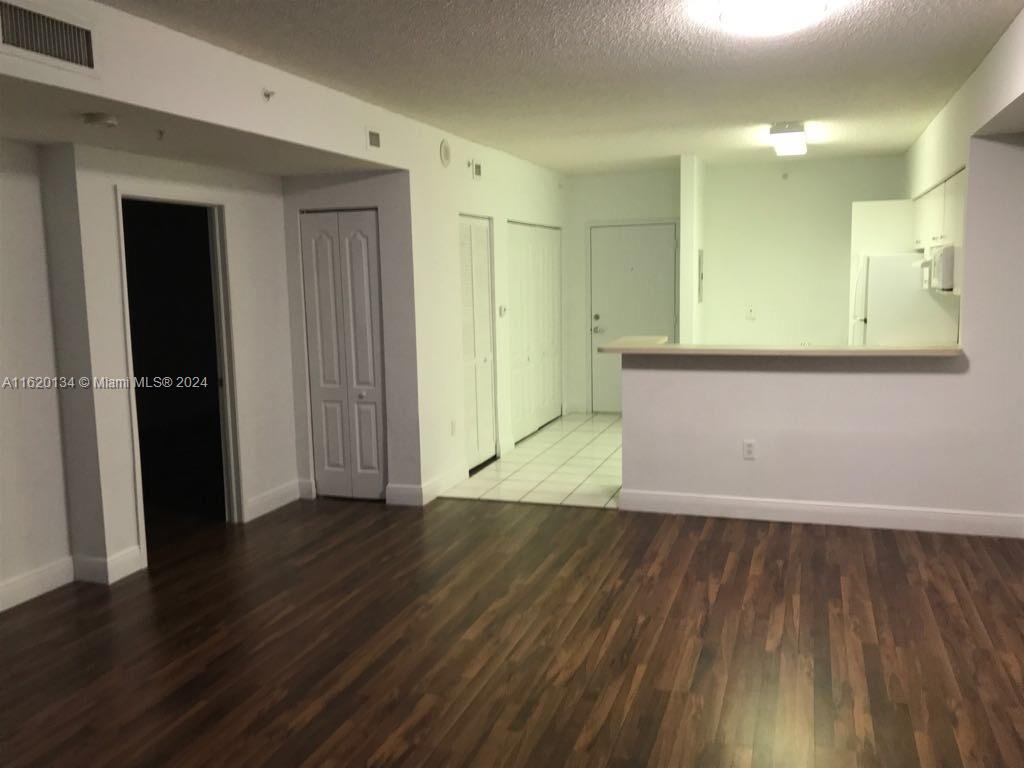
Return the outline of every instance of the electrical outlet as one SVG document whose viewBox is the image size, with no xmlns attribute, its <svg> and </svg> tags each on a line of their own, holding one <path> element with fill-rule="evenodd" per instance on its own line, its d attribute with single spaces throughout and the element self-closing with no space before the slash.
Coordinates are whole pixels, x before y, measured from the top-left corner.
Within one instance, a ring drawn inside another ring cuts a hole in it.
<svg viewBox="0 0 1024 768">
<path fill-rule="evenodd" d="M 753 461 L 757 459 L 756 442 L 752 439 L 745 439 L 742 443 L 742 455 L 744 460 L 749 461 Z"/>
<path fill-rule="evenodd" d="M 754 307 L 748 307 L 745 314 L 745 318 L 748 322 L 752 322 L 756 321 L 756 313 Z"/>
</svg>

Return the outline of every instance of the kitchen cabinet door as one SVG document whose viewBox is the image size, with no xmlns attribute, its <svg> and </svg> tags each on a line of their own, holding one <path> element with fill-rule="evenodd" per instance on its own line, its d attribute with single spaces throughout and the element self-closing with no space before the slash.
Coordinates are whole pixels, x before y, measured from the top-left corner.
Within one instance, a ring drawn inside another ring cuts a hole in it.
<svg viewBox="0 0 1024 768">
<path fill-rule="evenodd" d="M 914 205 L 915 221 L 915 245 L 919 248 L 927 248 L 940 242 L 944 239 L 945 193 L 945 185 L 940 185 L 916 200 Z"/>
</svg>

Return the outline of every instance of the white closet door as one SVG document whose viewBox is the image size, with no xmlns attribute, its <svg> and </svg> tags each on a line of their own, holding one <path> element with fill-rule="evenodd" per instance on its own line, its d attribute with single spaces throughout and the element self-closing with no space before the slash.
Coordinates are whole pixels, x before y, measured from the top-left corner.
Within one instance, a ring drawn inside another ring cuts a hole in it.
<svg viewBox="0 0 1024 768">
<path fill-rule="evenodd" d="M 349 361 L 347 368 L 349 375 L 350 407 L 353 423 L 353 495 L 360 498 L 381 498 L 385 489 L 384 452 L 384 401 L 379 262 L 377 231 L 377 216 L 375 211 L 339 212 L 339 220 L 346 271 L 342 282 L 348 291 Z"/>
<path fill-rule="evenodd" d="M 513 438 L 517 440 L 530 432 L 531 414 L 534 407 L 530 383 L 533 379 L 531 374 L 529 349 L 531 308 L 529 302 L 531 296 L 530 275 L 529 227 L 510 223 L 508 235 L 509 248 L 510 302 L 510 340 L 512 371 L 512 412 Z"/>
<path fill-rule="evenodd" d="M 352 492 L 352 477 L 349 450 L 348 377 L 345 368 L 347 357 L 344 350 L 344 312 L 341 303 L 341 279 L 340 236 L 337 213 L 302 214 L 301 227 L 312 429 L 316 483 L 319 492 L 327 495 L 350 496 Z"/>
<path fill-rule="evenodd" d="M 491 236 L 490 221 L 461 215 L 459 223 L 462 287 L 465 414 L 467 458 L 470 466 L 475 466 L 494 456 L 496 451 L 495 373 L 494 360 Z"/>
<path fill-rule="evenodd" d="M 510 223 L 509 239 L 510 271 L 512 276 L 511 311 L 513 386 L 513 401 L 512 405 L 514 438 L 519 440 L 561 414 L 561 285 L 560 230 L 522 224 Z"/>
<path fill-rule="evenodd" d="M 382 498 L 386 482 L 384 462 L 384 403 L 379 266 L 376 211 L 349 211 L 302 214 L 301 221 L 302 250 L 315 476 L 319 494 L 368 498 Z"/>
<path fill-rule="evenodd" d="M 537 337 L 540 391 L 538 400 L 539 416 L 539 426 L 559 417 L 562 409 L 562 391 L 561 358 L 562 348 L 560 231 L 551 229 L 539 229 L 538 270 L 541 288 L 538 296 L 540 304 L 539 309 L 540 326 Z"/>
</svg>

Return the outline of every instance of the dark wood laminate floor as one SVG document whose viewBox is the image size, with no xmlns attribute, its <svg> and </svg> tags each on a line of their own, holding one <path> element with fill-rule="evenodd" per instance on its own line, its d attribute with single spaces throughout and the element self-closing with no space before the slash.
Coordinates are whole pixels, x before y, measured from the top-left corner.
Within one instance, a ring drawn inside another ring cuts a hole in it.
<svg viewBox="0 0 1024 768">
<path fill-rule="evenodd" d="M 425 512 L 343 502 L 298 503 L 242 529 L 200 529 L 183 545 L 153 553 L 153 569 L 108 589 L 74 584 L 0 615 L 0 765 L 41 765 L 630 766 L 1024 766 L 1024 541 L 1014 541 L 618 513 L 606 511 L 453 500 L 438 502 Z"/>
</svg>

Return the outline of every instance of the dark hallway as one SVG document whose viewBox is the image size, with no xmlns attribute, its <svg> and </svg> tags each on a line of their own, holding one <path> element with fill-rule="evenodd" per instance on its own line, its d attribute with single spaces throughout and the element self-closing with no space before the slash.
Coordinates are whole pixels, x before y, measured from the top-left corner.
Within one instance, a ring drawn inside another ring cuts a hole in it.
<svg viewBox="0 0 1024 768">
<path fill-rule="evenodd" d="M 157 561 L 183 536 L 199 527 L 223 524 L 226 518 L 218 366 L 209 212 L 205 207 L 135 200 L 123 200 L 123 214 L 131 333 L 148 548 Z"/>
</svg>

